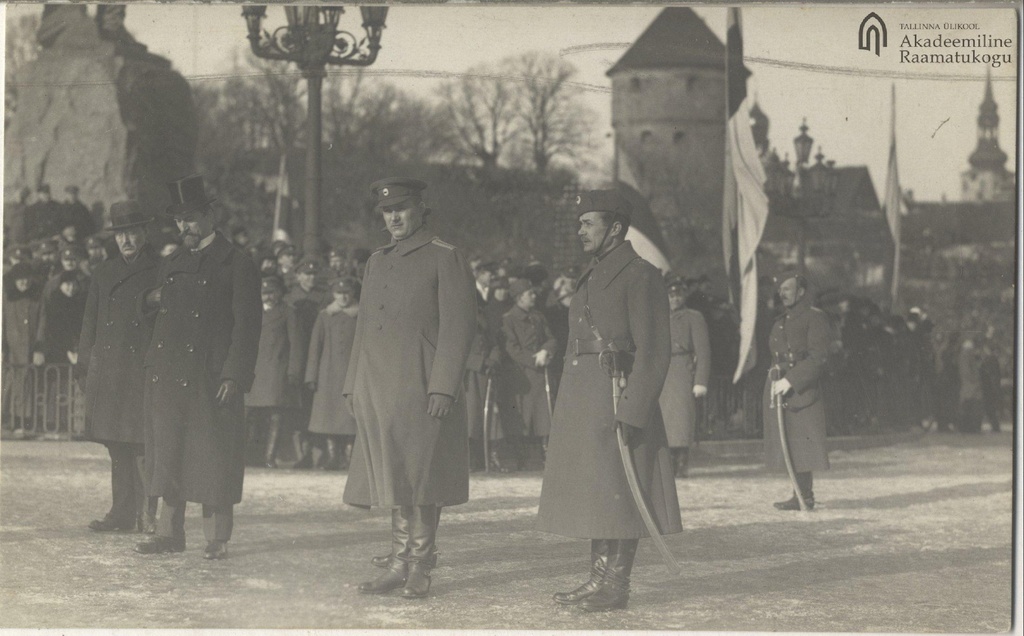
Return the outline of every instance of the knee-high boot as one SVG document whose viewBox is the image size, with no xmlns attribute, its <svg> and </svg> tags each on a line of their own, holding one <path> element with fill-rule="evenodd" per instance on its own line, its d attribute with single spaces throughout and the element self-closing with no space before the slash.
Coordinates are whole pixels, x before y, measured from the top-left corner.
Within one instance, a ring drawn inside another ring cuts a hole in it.
<svg viewBox="0 0 1024 636">
<path fill-rule="evenodd" d="M 340 467 L 340 459 L 338 451 L 338 447 L 337 438 L 332 435 L 326 435 L 326 450 L 327 460 L 320 466 L 324 470 L 338 470 Z"/>
<path fill-rule="evenodd" d="M 392 548 L 388 560 L 388 569 L 373 581 L 360 584 L 358 588 L 359 592 L 367 594 L 383 594 L 404 586 L 407 580 L 409 567 L 408 563 L 412 525 L 413 507 L 393 507 L 392 514 Z"/>
<path fill-rule="evenodd" d="M 609 541 L 604 539 L 591 539 L 591 559 L 590 578 L 584 583 L 570 592 L 558 592 L 553 595 L 553 599 L 560 604 L 575 605 L 596 592 L 599 584 L 605 574 L 608 562 Z"/>
<path fill-rule="evenodd" d="M 609 550 L 608 561 L 605 574 L 594 593 L 580 602 L 580 607 L 586 611 L 607 611 L 617 609 L 625 609 L 628 603 L 630 590 L 630 576 L 638 544 L 638 539 L 609 540 Z"/>
<path fill-rule="evenodd" d="M 679 478 L 688 478 L 689 451 L 689 447 L 681 447 L 676 450 L 676 467 L 675 476 Z"/>
<path fill-rule="evenodd" d="M 813 480 L 813 473 L 810 471 L 796 473 L 796 479 L 797 487 L 807 506 L 808 510 L 814 509 Z M 799 501 L 795 492 L 789 500 L 774 503 L 774 507 L 779 510 L 792 511 L 800 510 Z"/>
<path fill-rule="evenodd" d="M 423 598 L 429 593 L 430 583 L 431 561 L 434 555 L 434 546 L 439 518 L 436 505 L 412 506 L 413 513 L 408 544 L 408 575 L 401 596 L 408 599 Z"/>
<path fill-rule="evenodd" d="M 269 468 L 277 468 L 276 457 L 276 450 L 281 424 L 281 418 L 280 414 L 275 413 L 269 416 L 267 439 L 265 453 L 265 466 Z"/>
</svg>

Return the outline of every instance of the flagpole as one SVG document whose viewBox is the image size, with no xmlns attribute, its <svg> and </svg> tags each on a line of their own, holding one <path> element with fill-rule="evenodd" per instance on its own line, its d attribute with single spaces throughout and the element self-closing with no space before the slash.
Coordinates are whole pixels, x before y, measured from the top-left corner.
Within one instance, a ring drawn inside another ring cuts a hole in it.
<svg viewBox="0 0 1024 636">
<path fill-rule="evenodd" d="M 894 247 L 893 267 L 890 294 L 890 311 L 895 311 L 897 307 L 901 258 L 901 204 L 902 193 L 899 185 L 896 146 L 896 128 L 895 124 L 896 112 L 896 100 L 895 85 L 893 82 L 891 91 L 890 164 L 888 177 L 890 181 L 888 187 L 894 190 L 887 193 L 887 207 L 895 207 L 887 211 L 892 231 Z"/>
</svg>

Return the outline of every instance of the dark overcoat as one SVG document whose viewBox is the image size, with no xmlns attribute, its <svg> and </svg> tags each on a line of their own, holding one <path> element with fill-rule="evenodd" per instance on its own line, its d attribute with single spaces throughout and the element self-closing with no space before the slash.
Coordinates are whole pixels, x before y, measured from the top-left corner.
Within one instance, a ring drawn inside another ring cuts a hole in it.
<svg viewBox="0 0 1024 636">
<path fill-rule="evenodd" d="M 581 278 L 569 309 L 569 339 L 563 374 L 551 430 L 539 510 L 539 530 L 580 538 L 626 539 L 649 536 L 628 486 L 617 444 L 616 419 L 642 430 L 632 452 L 640 484 L 662 534 L 682 532 L 673 468 L 658 401 L 668 369 L 671 349 L 667 293 L 659 270 L 638 256 L 628 241 L 590 265 Z M 615 341 L 621 350 L 634 350 L 632 369 L 615 415 L 611 381 L 594 353 L 577 354 L 573 342 L 595 340 L 583 309 L 588 306 L 602 339 Z"/>
<path fill-rule="evenodd" d="M 827 361 L 830 332 L 829 320 L 825 313 L 812 307 L 806 296 L 775 321 L 769 337 L 769 345 L 773 361 L 782 360 L 782 376 L 788 379 L 793 388 L 790 395 L 785 396 L 783 412 L 788 444 L 795 472 L 827 470 L 829 466 L 826 444 L 826 425 L 825 408 L 819 383 Z M 765 384 L 763 395 L 763 413 L 765 460 L 767 470 L 774 472 L 787 472 L 781 444 L 776 409 L 770 407 L 770 378 Z"/>
<path fill-rule="evenodd" d="M 3 349 L 6 362 L 11 366 L 3 376 L 3 395 L 2 408 L 16 417 L 29 417 L 34 410 L 33 397 L 34 393 L 33 376 L 28 369 L 32 362 L 32 355 L 42 305 L 37 297 L 38 287 L 24 293 L 15 291 L 12 286 L 5 294 L 2 308 L 3 332 Z"/>
<path fill-rule="evenodd" d="M 453 505 L 468 501 L 468 444 L 461 387 L 465 366 L 475 328 L 474 280 L 462 253 L 422 227 L 411 236 L 376 250 L 366 264 L 352 357 L 345 379 L 344 395 L 353 397 L 357 434 L 344 495 L 344 502 L 358 506 Z M 431 392 L 456 397 L 455 405 L 447 417 L 435 418 L 426 413 Z"/>
<path fill-rule="evenodd" d="M 36 350 L 44 353 L 46 363 L 69 364 L 68 352 L 77 352 L 85 310 L 87 294 L 86 288 L 80 288 L 72 297 L 65 296 L 59 289 L 43 299 L 39 320 Z"/>
<path fill-rule="evenodd" d="M 273 308 L 263 311 L 261 331 L 253 384 L 244 401 L 247 407 L 264 407 L 293 408 L 299 405 L 298 385 L 289 384 L 289 377 L 301 382 L 304 369 L 305 342 L 301 334 L 296 311 L 286 303 L 278 302 Z"/>
<path fill-rule="evenodd" d="M 707 387 L 710 374 L 711 352 L 707 324 L 702 314 L 695 310 L 684 308 L 671 313 L 670 326 L 672 345 L 672 356 L 664 388 L 659 400 L 665 424 L 669 447 L 688 447 L 694 443 L 697 426 L 697 400 L 693 394 L 693 386 L 700 385 Z"/>
<path fill-rule="evenodd" d="M 508 405 L 502 413 L 503 420 L 509 420 L 505 426 L 513 425 L 524 432 L 537 436 L 549 436 L 551 421 L 548 406 L 544 368 L 535 366 L 534 355 L 542 349 L 553 355 L 556 348 L 556 342 L 543 315 L 537 310 L 526 311 L 516 306 L 503 315 L 503 328 L 505 351 L 510 359 L 503 369 L 503 389 L 506 393 Z"/>
<path fill-rule="evenodd" d="M 151 321 L 140 319 L 136 310 L 142 294 L 156 285 L 159 258 L 150 246 L 145 246 L 130 264 L 120 254 L 97 265 L 90 283 L 79 344 L 78 373 L 85 376 L 86 436 L 94 441 L 143 444 L 144 440 L 143 402 L 145 385 L 143 360 L 152 332 Z"/>
<path fill-rule="evenodd" d="M 345 377 L 350 362 L 355 334 L 357 318 L 342 311 L 331 314 L 323 309 L 319 314 L 314 325 L 305 368 L 305 383 L 314 382 L 318 386 L 313 396 L 309 430 L 314 433 L 333 435 L 356 435 L 356 420 L 347 407 L 341 391 L 345 384 Z"/>
<path fill-rule="evenodd" d="M 258 269 L 244 252 L 218 233 L 213 242 L 197 254 L 182 248 L 160 262 L 158 281 L 163 286 L 159 310 L 150 311 L 140 302 L 140 316 L 154 321 L 152 338 L 145 357 L 146 379 L 146 469 L 152 496 L 174 495 L 184 500 L 218 506 L 234 504 L 241 500 L 246 436 L 242 394 L 252 387 L 260 338 L 262 307 Z M 239 393 L 231 403 L 220 407 L 215 398 L 221 384 L 224 379 L 235 380 Z"/>
<path fill-rule="evenodd" d="M 502 349 L 488 317 L 488 306 L 478 293 L 474 293 L 476 302 L 475 319 L 475 332 L 467 359 L 463 385 L 463 391 L 466 408 L 467 431 L 469 439 L 482 439 L 487 382 L 490 378 L 492 384 L 490 410 L 488 417 L 490 427 L 489 438 L 493 441 L 504 437 L 503 430 L 497 410 L 498 386 L 502 380 L 499 376 L 499 368 L 502 361 Z"/>
</svg>

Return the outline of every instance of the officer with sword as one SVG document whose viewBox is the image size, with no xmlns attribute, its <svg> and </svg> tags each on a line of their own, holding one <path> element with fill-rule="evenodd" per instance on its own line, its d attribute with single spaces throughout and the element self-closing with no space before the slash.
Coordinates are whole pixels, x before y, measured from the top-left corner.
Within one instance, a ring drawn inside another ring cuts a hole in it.
<svg viewBox="0 0 1024 636">
<path fill-rule="evenodd" d="M 786 312 L 776 320 L 770 332 L 769 345 L 772 356 L 772 367 L 764 389 L 764 447 L 766 467 L 770 472 L 785 472 L 789 474 L 793 487 L 793 496 L 788 500 L 774 503 L 775 508 L 786 511 L 813 510 L 815 503 L 812 477 L 814 471 L 827 470 L 829 466 L 826 445 L 826 429 L 825 408 L 819 384 L 827 359 L 830 325 L 825 313 L 811 306 L 806 277 L 795 271 L 787 271 L 775 277 L 779 295 Z"/>
<path fill-rule="evenodd" d="M 582 248 L 594 258 L 580 278 L 569 308 L 569 337 L 562 379 L 554 412 L 539 509 L 538 529 L 556 534 L 591 540 L 589 579 L 574 590 L 553 595 L 559 604 L 580 606 L 584 611 L 605 611 L 626 608 L 630 594 L 630 577 L 639 539 L 650 536 L 672 570 L 679 571 L 661 536 L 682 531 L 671 457 L 658 401 L 669 367 L 671 347 L 667 296 L 660 271 L 637 255 L 630 243 L 624 239 L 632 214 L 628 201 L 615 190 L 583 192 L 576 200 Z"/>
</svg>

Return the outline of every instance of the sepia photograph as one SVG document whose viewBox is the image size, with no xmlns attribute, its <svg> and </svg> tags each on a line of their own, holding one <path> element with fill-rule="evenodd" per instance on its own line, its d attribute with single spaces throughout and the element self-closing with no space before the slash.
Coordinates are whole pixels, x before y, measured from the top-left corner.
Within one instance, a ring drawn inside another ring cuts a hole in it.
<svg viewBox="0 0 1024 636">
<path fill-rule="evenodd" d="M 1019 419 L 1021 7 L 1019 1 L 982 4 L 486 4 L 0 3 L 5 25 L 0 432 L 0 630 L 162 629 L 1001 633 L 1020 629 Z"/>
</svg>

